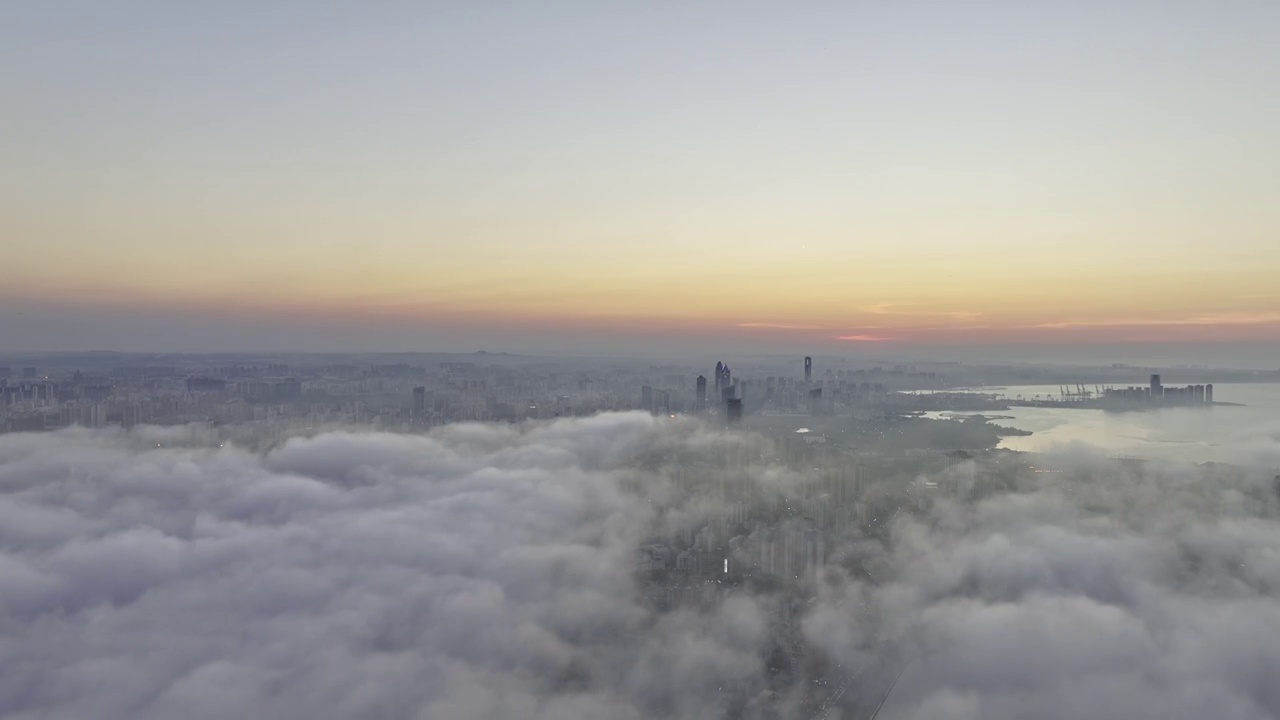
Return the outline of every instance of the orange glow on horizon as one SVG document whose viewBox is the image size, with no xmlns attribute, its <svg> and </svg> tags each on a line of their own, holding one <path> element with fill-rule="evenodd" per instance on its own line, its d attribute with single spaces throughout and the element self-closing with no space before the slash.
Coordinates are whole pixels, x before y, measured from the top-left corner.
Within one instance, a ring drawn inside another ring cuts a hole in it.
<svg viewBox="0 0 1280 720">
<path fill-rule="evenodd" d="M 533 13 L 520 24 L 459 12 L 321 14 L 333 36 L 285 22 L 274 45 L 217 42 L 193 2 L 138 16 L 166 16 L 174 32 L 148 32 L 155 22 L 120 20 L 120 32 L 103 33 L 93 22 L 12 24 L 19 46 L 36 53 L 0 111 L 6 130 L 0 214 L 5 256 L 0 331 L 75 347 L 77 324 L 112 313 L 306 324 L 323 337 L 325 323 L 398 329 L 448 328 L 454 342 L 470 328 L 590 335 L 731 339 L 742 344 L 824 343 L 828 348 L 932 344 L 1280 340 L 1278 135 L 1259 90 L 1275 80 L 1266 13 L 1161 8 L 1159 13 L 1117 13 L 1104 6 L 1011 13 L 998 3 L 955 14 L 965 31 L 916 33 L 922 18 L 909 7 L 829 3 L 797 15 L 780 4 L 744 9 L 708 44 L 702 21 L 672 22 L 672 7 L 591 11 L 592 33 L 575 11 Z M 257 16 L 219 8 L 213 28 L 252 26 Z M 1114 32 L 1125 41 L 1079 43 L 1080 32 Z M 34 16 L 56 17 L 58 3 L 24 3 Z M 41 330 L 40 313 L 62 314 L 65 329 Z"/>
<path fill-rule="evenodd" d="M 629 308 L 611 309 L 603 297 L 597 304 L 571 312 L 555 306 L 518 308 L 445 299 L 434 302 L 391 302 L 381 298 L 346 297 L 336 293 L 302 297 L 280 294 L 238 294 L 225 296 L 209 293 L 181 295 L 115 287 L 73 289 L 60 287 L 44 293 L 0 292 L 7 300 L 65 307 L 111 307 L 126 311 L 150 313 L 174 312 L 206 317 L 282 319 L 300 323 L 351 322 L 410 329 L 420 327 L 560 332 L 611 337 L 661 335 L 744 340 L 772 343 L 912 345 L 1112 343 L 1262 341 L 1280 340 L 1280 313 L 1261 309 L 1109 318 L 1100 314 L 1074 318 L 1050 306 L 1033 313 L 1025 307 L 1006 313 L 896 307 L 889 303 L 869 303 L 854 307 L 846 316 L 830 312 L 816 323 L 770 315 L 767 319 L 732 318 L 720 313 L 638 312 Z"/>
</svg>

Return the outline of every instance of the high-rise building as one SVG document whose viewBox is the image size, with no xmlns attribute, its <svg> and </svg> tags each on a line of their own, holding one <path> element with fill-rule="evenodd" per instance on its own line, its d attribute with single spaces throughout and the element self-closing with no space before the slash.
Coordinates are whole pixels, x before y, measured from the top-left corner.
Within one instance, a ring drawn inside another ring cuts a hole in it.
<svg viewBox="0 0 1280 720">
<path fill-rule="evenodd" d="M 858 463 L 855 468 L 855 492 L 860 500 L 864 494 L 870 486 L 870 469 L 864 464 Z"/>
<path fill-rule="evenodd" d="M 715 396 L 719 398 L 725 397 L 724 390 L 732 384 L 732 378 L 731 371 L 728 365 L 722 362 L 717 362 L 715 370 L 714 386 Z"/>
<path fill-rule="evenodd" d="M 1208 383 L 1205 387 L 1205 396 L 1204 401 L 1210 404 L 1214 402 L 1213 397 L 1213 385 Z"/>
<path fill-rule="evenodd" d="M 809 356 L 804 356 L 804 379 L 806 384 L 810 384 L 812 381 L 812 358 Z"/>
<path fill-rule="evenodd" d="M 730 426 L 735 426 L 741 423 L 743 415 L 743 407 L 741 399 L 733 398 L 728 398 L 725 400 L 726 408 L 726 415 L 727 421 Z"/>
<path fill-rule="evenodd" d="M 1152 374 L 1150 377 L 1150 395 L 1153 400 L 1158 400 L 1163 397 L 1164 394 L 1160 374 Z"/>
<path fill-rule="evenodd" d="M 654 399 L 653 388 L 648 385 L 643 385 L 641 388 L 641 393 L 640 404 L 642 409 L 651 412 L 654 410 Z"/>
<path fill-rule="evenodd" d="M 760 557 L 759 566 L 761 571 L 771 575 L 777 573 L 777 534 L 775 530 L 771 528 L 766 528 L 760 532 Z"/>
<path fill-rule="evenodd" d="M 810 415 L 818 415 L 823 414 L 823 401 L 821 388 L 813 388 L 808 393 L 808 408 Z"/>
<path fill-rule="evenodd" d="M 34 379 L 38 377 L 38 372 L 36 367 L 24 367 L 22 371 L 22 377 L 25 379 Z"/>
<path fill-rule="evenodd" d="M 412 393 L 413 397 L 412 413 L 411 418 L 412 424 L 420 426 L 425 424 L 426 420 L 426 390 L 425 386 L 413 387 Z"/>
<path fill-rule="evenodd" d="M 699 375 L 696 380 L 696 388 L 695 411 L 702 414 L 706 410 L 707 390 L 707 380 L 705 376 Z"/>
<path fill-rule="evenodd" d="M 806 520 L 806 526 L 802 532 L 802 542 L 801 549 L 802 555 L 800 571 L 801 576 L 808 581 L 814 579 L 825 563 L 825 544 L 823 532 L 815 526 L 812 520 Z"/>
</svg>

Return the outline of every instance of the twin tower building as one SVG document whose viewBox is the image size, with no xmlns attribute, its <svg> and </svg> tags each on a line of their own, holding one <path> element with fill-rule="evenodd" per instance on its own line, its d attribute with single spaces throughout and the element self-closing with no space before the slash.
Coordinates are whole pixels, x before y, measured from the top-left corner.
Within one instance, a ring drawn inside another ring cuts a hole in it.
<svg viewBox="0 0 1280 720">
<path fill-rule="evenodd" d="M 743 388 L 734 379 L 730 368 L 725 362 L 717 362 L 714 371 L 714 399 L 724 404 L 728 424 L 734 425 L 741 421 L 743 412 Z M 695 413 L 706 413 L 708 398 L 708 385 L 706 376 L 699 375 L 696 380 Z M 806 386 L 812 382 L 812 357 L 804 356 L 804 375 Z"/>
</svg>

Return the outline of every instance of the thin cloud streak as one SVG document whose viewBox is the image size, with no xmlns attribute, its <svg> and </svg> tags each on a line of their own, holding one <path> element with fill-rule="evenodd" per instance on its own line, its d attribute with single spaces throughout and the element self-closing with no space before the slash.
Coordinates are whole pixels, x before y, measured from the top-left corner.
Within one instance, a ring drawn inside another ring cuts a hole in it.
<svg viewBox="0 0 1280 720">
<path fill-rule="evenodd" d="M 780 323 L 768 322 L 747 322 L 735 324 L 735 327 L 749 329 L 771 329 L 794 330 L 819 330 L 823 329 L 821 325 Z"/>
<path fill-rule="evenodd" d="M 1035 329 L 1057 329 L 1103 327 L 1117 327 L 1200 326 L 1225 325 L 1260 325 L 1280 322 L 1280 313 L 1272 312 L 1253 313 L 1249 312 L 1228 312 L 1212 314 L 1200 314 L 1182 318 L 1130 318 L 1111 320 L 1075 320 L 1043 323 L 1024 327 Z"/>
<path fill-rule="evenodd" d="M 849 335 L 835 336 L 833 339 L 841 341 L 852 342 L 884 342 L 898 339 L 899 338 L 862 334 L 857 334 L 853 335 Z"/>
<path fill-rule="evenodd" d="M 922 310 L 891 303 L 877 303 L 870 305 L 862 306 L 857 309 L 861 312 L 874 315 L 881 315 L 938 318 L 969 319 L 982 316 L 984 313 L 964 310 L 948 311 L 940 311 Z"/>
</svg>

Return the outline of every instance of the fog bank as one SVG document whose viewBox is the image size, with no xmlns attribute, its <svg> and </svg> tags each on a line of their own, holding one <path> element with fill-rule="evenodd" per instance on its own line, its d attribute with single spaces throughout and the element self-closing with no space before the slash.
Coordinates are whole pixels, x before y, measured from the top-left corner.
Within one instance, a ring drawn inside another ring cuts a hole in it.
<svg viewBox="0 0 1280 720">
<path fill-rule="evenodd" d="M 251 453 L 191 429 L 82 430 L 0 437 L 0 716 L 16 718 L 685 718 L 802 716 L 798 690 L 769 695 L 781 594 L 728 592 L 661 612 L 643 598 L 635 574 L 635 549 L 679 516 L 659 509 L 675 496 L 652 457 L 752 441 L 684 422 L 630 413 L 516 426 L 452 425 L 422 436 L 331 432 Z M 927 512 L 900 515 L 885 539 L 852 533 L 831 541 L 830 559 L 796 614 L 807 649 L 796 670 L 802 683 L 847 683 L 875 705 L 886 685 L 871 680 L 907 667 L 881 718 L 1269 718 L 1280 714 L 1280 647 L 1280 528 L 1269 470 L 1259 465 L 1206 478 L 1192 466 L 1123 466 L 1078 449 L 1045 460 L 1060 471 L 982 501 L 940 500 Z M 788 474 L 764 465 L 748 469 L 757 481 L 785 491 Z"/>
</svg>

